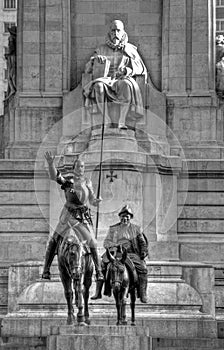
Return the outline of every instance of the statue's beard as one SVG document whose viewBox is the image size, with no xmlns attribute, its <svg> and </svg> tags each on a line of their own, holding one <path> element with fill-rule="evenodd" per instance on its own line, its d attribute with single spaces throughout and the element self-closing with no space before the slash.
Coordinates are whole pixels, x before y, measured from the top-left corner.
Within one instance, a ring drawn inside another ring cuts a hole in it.
<svg viewBox="0 0 224 350">
<path fill-rule="evenodd" d="M 128 41 L 128 37 L 126 32 L 125 31 L 121 39 L 118 39 L 115 35 L 113 38 L 109 32 L 107 35 L 106 40 L 106 44 L 113 49 L 117 48 L 121 48 L 121 49 L 125 46 Z"/>
<path fill-rule="evenodd" d="M 121 40 L 115 37 L 112 41 L 116 46 L 120 44 Z"/>
</svg>

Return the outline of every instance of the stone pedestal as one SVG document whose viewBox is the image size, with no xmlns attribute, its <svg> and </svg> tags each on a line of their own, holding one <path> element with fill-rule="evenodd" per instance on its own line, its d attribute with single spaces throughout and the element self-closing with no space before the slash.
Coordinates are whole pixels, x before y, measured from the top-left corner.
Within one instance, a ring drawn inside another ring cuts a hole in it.
<svg viewBox="0 0 224 350">
<path fill-rule="evenodd" d="M 116 128 L 112 128 L 106 127 L 104 132 L 103 149 L 105 151 L 113 151 L 113 152 L 117 150 L 119 151 L 121 150 L 125 152 L 127 151 L 132 152 L 137 152 L 138 150 L 138 146 L 137 141 L 135 137 L 135 132 L 131 130 L 125 130 Z M 88 144 L 88 152 L 100 151 L 102 142 L 102 129 L 100 126 L 100 128 L 93 130 L 92 129 L 91 137 Z"/>
<path fill-rule="evenodd" d="M 140 327 L 123 326 L 119 327 L 115 326 L 104 326 L 92 326 L 82 327 L 78 326 L 74 327 L 52 327 L 51 334 L 48 338 L 47 350 L 92 350 L 96 349 L 115 350 L 150 350 L 150 344 L 149 329 Z"/>
</svg>

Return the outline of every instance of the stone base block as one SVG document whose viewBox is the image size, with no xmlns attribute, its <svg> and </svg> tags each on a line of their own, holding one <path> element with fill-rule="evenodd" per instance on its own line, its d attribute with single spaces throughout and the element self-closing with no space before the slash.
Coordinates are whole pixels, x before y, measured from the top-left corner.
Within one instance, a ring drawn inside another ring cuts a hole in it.
<svg viewBox="0 0 224 350">
<path fill-rule="evenodd" d="M 217 322 L 209 316 L 200 314 L 194 315 L 188 313 L 174 312 L 170 311 L 169 313 L 156 310 L 150 310 L 141 314 L 136 312 L 136 327 L 132 326 L 116 326 L 116 313 L 106 313 L 106 305 L 104 305 L 104 313 L 102 308 L 90 310 L 90 314 L 91 326 L 83 326 L 87 330 L 92 327 L 95 327 L 101 331 L 100 335 L 104 334 L 103 331 L 103 327 L 125 328 L 126 327 L 132 329 L 134 334 L 135 329 L 144 329 L 144 332 L 155 338 L 159 337 L 164 338 L 168 337 L 179 338 L 187 337 L 191 339 L 196 338 L 217 338 Z M 21 312 L 7 315 L 2 321 L 2 337 L 15 337 L 19 338 L 32 337 L 46 337 L 52 334 L 52 326 L 54 330 L 54 335 L 59 333 L 59 328 L 66 327 L 66 320 L 67 318 L 66 311 L 62 312 L 45 312 L 33 312 L 32 314 L 28 312 Z M 127 315 L 128 321 L 129 323 L 129 315 Z"/>
<path fill-rule="evenodd" d="M 68 326 L 66 327 L 59 327 L 57 330 L 58 335 L 51 335 L 48 337 L 47 350 L 91 350 L 95 349 L 120 350 L 149 350 L 150 346 L 149 337 L 146 328 L 136 327 L 129 327 L 123 326 L 119 327 L 113 326 L 78 326 L 72 327 Z M 53 334 L 56 329 L 52 329 Z"/>
<path fill-rule="evenodd" d="M 192 350 L 222 350 L 224 347 L 224 341 L 220 339 L 208 339 L 204 338 L 190 339 L 185 338 L 181 339 L 172 339 L 174 338 L 166 339 L 158 338 L 152 340 L 152 350 L 185 350 L 183 349 Z"/>
</svg>

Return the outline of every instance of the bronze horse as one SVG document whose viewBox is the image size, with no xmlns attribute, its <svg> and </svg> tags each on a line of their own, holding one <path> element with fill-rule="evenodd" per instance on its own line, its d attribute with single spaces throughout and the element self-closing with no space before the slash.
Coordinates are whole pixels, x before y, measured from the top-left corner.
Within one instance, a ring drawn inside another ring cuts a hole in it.
<svg viewBox="0 0 224 350">
<path fill-rule="evenodd" d="M 89 290 L 92 283 L 93 265 L 91 255 L 85 243 L 79 241 L 74 230 L 70 229 L 59 243 L 58 250 L 58 264 L 61 280 L 64 288 L 64 292 L 67 303 L 68 311 L 67 324 L 69 325 L 73 324 L 75 320 L 73 304 L 73 289 L 75 293 L 75 304 L 78 309 L 77 317 L 77 321 L 79 325 L 90 324 L 88 306 L 89 294 Z M 84 314 L 83 311 L 83 304 L 84 306 Z"/>
<path fill-rule="evenodd" d="M 126 314 L 126 297 L 129 292 L 130 296 L 131 318 L 131 325 L 136 326 L 135 319 L 135 312 L 136 290 L 136 286 L 133 284 L 131 282 L 130 276 L 126 266 L 125 267 L 125 262 L 127 258 L 127 253 L 126 249 L 125 249 L 120 246 L 119 249 L 115 255 L 112 255 L 108 248 L 106 252 L 109 262 L 110 260 L 107 271 L 108 271 L 107 275 L 110 280 L 109 282 L 112 287 L 114 298 L 116 303 L 117 313 L 117 320 L 116 325 L 127 325 Z"/>
</svg>

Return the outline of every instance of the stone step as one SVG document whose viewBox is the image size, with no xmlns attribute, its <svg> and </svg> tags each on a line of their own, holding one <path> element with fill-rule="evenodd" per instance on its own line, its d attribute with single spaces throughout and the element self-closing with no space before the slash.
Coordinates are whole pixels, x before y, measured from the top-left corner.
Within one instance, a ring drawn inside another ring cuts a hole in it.
<svg viewBox="0 0 224 350">
<path fill-rule="evenodd" d="M 180 339 L 172 338 L 158 338 L 152 340 L 152 346 L 153 350 L 223 350 L 224 348 L 224 339 L 219 339 L 215 338 L 211 339 L 207 338 L 196 338 L 192 339 L 186 338 L 178 338 Z"/>
<path fill-rule="evenodd" d="M 99 335 L 90 335 L 86 334 L 84 335 L 70 335 L 50 336 L 48 339 L 48 343 L 47 350 L 91 350 L 95 349 L 118 350 L 150 350 L 148 339 L 147 337 L 133 336 L 123 336 L 103 334 Z"/>
<path fill-rule="evenodd" d="M 182 346 L 178 347 L 154 347 L 153 350 L 222 350 L 224 349 L 223 347 L 221 348 L 206 347 L 202 346 L 196 347 L 190 347 L 183 344 Z"/>
<path fill-rule="evenodd" d="M 100 324 L 102 325 L 79 326 L 68 326 L 52 327 L 52 334 L 57 335 L 57 334 L 64 335 L 73 335 L 75 334 L 80 335 L 102 335 L 124 336 L 149 336 L 149 329 L 145 327 L 128 326 L 104 325 Z"/>
<path fill-rule="evenodd" d="M 23 338 L 14 337 L 10 337 L 6 339 L 0 337 L 0 350 L 6 350 L 4 349 L 11 350 L 15 350 L 13 349 L 22 350 L 31 350 L 35 349 L 42 350 L 46 350 L 46 339 L 42 338 L 31 337 Z"/>
</svg>

